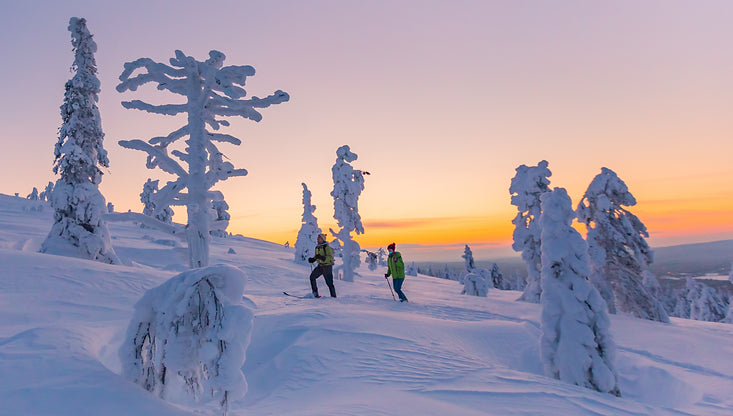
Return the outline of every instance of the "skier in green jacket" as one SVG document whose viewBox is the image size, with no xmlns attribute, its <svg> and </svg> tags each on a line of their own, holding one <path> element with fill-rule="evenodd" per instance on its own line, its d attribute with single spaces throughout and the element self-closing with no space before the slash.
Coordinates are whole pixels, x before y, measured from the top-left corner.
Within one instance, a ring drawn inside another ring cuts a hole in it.
<svg viewBox="0 0 733 416">
<path fill-rule="evenodd" d="M 315 256 L 308 259 L 309 263 L 317 261 L 318 265 L 313 270 L 310 276 L 310 281 L 313 294 L 315 298 L 319 298 L 318 288 L 315 280 L 322 275 L 323 275 L 329 290 L 331 297 L 337 297 L 333 281 L 333 270 L 334 258 L 333 249 L 327 244 L 325 234 L 319 234 L 317 238 L 318 243 L 315 249 Z"/>
<path fill-rule="evenodd" d="M 392 275 L 393 281 L 393 286 L 395 291 L 398 295 L 401 302 L 408 302 L 407 298 L 401 289 L 405 278 L 404 262 L 400 253 L 395 251 L 396 244 L 391 242 L 387 247 L 389 253 L 388 258 L 388 271 L 385 275 L 385 279 Z"/>
</svg>

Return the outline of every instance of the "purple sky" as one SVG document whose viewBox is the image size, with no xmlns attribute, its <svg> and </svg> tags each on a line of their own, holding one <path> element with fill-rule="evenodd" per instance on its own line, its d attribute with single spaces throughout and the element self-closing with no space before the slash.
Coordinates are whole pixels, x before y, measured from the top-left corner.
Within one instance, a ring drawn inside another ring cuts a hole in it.
<svg viewBox="0 0 733 416">
<path fill-rule="evenodd" d="M 338 146 L 348 143 L 359 158 L 353 165 L 372 172 L 359 204 L 367 232 L 358 238 L 365 247 L 396 241 L 405 244 L 452 245 L 445 257 L 459 259 L 464 242 L 478 246 L 476 257 L 496 255 L 490 248 L 509 244 L 514 207 L 509 204 L 508 185 L 517 165 L 549 160 L 553 186 L 566 187 L 575 204 L 602 166 L 611 168 L 627 183 L 639 202 L 634 212 L 649 226 L 653 246 L 733 237 L 733 167 L 729 160 L 733 150 L 733 47 L 733 1 L 600 1 L 224 1 L 216 2 L 160 1 L 3 1 L 0 16 L 0 127 L 0 193 L 24 195 L 54 179 L 51 167 L 64 85 L 73 59 L 67 26 L 70 16 L 85 17 L 100 49 L 96 56 L 102 88 L 99 105 L 111 164 L 100 189 L 118 210 L 141 210 L 138 196 L 147 177 L 166 179 L 159 171 L 144 169 L 144 153 L 119 148 L 117 140 L 161 136 L 179 127 L 182 121 L 121 108 L 121 100 L 144 99 L 163 104 L 180 99 L 148 89 L 119 95 L 114 89 L 124 63 L 144 56 L 166 63 L 176 49 L 203 60 L 212 48 L 226 53 L 228 65 L 254 65 L 258 74 L 248 81 L 248 93 L 262 96 L 280 88 L 291 94 L 291 102 L 264 110 L 260 124 L 238 119 L 227 132 L 244 140 L 242 146 L 221 146 L 226 156 L 250 174 L 221 185 L 233 216 L 230 232 L 292 244 L 301 222 L 301 182 L 308 183 L 322 228 L 333 226 L 330 171 Z"/>
</svg>

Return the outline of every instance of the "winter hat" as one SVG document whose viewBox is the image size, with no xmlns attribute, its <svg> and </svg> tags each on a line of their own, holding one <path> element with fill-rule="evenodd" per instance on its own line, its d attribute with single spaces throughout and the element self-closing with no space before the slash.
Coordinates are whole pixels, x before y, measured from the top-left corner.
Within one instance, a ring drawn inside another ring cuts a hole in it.
<svg viewBox="0 0 733 416">
<path fill-rule="evenodd" d="M 317 235 L 322 238 L 325 241 L 327 241 L 327 237 L 325 233 L 322 233 Z"/>
<path fill-rule="evenodd" d="M 395 250 L 396 245 L 394 244 L 396 243 L 392 243 L 387 246 L 388 251 L 389 250 Z"/>
</svg>

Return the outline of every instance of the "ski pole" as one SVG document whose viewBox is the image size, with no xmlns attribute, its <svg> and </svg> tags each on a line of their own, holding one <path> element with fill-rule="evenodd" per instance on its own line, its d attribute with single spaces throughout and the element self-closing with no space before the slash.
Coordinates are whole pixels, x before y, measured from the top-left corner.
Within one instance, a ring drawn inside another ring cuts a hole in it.
<svg viewBox="0 0 733 416">
<path fill-rule="evenodd" d="M 388 278 L 389 277 L 385 276 L 385 280 L 386 280 L 394 301 L 396 301 L 396 299 L 394 293 L 390 284 L 389 283 Z"/>
</svg>

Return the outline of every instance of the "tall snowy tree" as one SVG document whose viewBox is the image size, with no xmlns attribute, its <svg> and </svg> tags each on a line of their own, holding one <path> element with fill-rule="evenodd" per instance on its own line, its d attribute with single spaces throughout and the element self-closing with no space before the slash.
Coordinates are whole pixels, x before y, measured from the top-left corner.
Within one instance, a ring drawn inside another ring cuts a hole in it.
<svg viewBox="0 0 733 416">
<path fill-rule="evenodd" d="M 522 258 L 526 264 L 528 272 L 527 279 L 527 284 L 523 293 L 519 300 L 528 302 L 539 303 L 541 295 L 540 272 L 542 268 L 541 261 L 541 243 L 539 221 L 541 213 L 541 195 L 550 191 L 548 178 L 552 175 L 548 167 L 548 162 L 543 160 L 536 166 L 529 167 L 524 164 L 516 168 L 516 173 L 510 184 L 511 203 L 517 207 L 518 213 L 512 222 L 515 226 L 513 234 L 513 247 L 514 251 L 522 252 Z"/>
<path fill-rule="evenodd" d="M 653 254 L 645 239 L 649 235 L 642 221 L 623 207 L 636 205 L 636 201 L 624 182 L 611 170 L 604 167 L 599 175 L 594 178 L 578 205 L 576 212 L 579 222 L 586 225 L 589 250 L 591 261 L 591 280 L 606 301 L 611 313 L 615 313 L 617 309 L 642 319 L 664 322 L 670 321 L 661 303 L 648 292 L 642 283 L 643 279 L 642 273 L 653 260 Z"/>
<path fill-rule="evenodd" d="M 146 292 L 136 304 L 134 314 L 127 330 L 126 338 L 119 351 L 124 376 L 149 391 L 166 400 L 180 404 L 189 405 L 216 400 L 226 414 L 230 402 L 244 396 L 247 390 L 246 380 L 241 370 L 250 340 L 253 324 L 253 312 L 241 303 L 247 278 L 240 269 L 225 264 L 185 272 Z"/>
<path fill-rule="evenodd" d="M 72 17 L 68 27 L 75 57 L 72 69 L 76 73 L 65 85 L 64 102 L 60 108 L 63 123 L 59 131 L 59 138 L 54 151 L 55 159 L 53 172 L 60 174 L 52 192 L 51 204 L 55 211 L 53 226 L 41 248 L 41 252 L 62 254 L 67 253 L 112 264 L 121 263 L 114 251 L 106 224 L 103 219 L 106 209 L 105 199 L 98 189 L 102 176 L 99 166 L 108 167 L 109 163 L 103 144 L 104 135 L 97 103 L 100 87 L 94 54 L 98 48 L 87 28 L 85 19 Z"/>
<path fill-rule="evenodd" d="M 208 266 L 210 237 L 210 209 L 214 194 L 210 189 L 218 182 L 233 177 L 247 175 L 246 169 L 237 169 L 225 159 L 215 143 L 220 142 L 238 145 L 242 142 L 234 136 L 208 131 L 206 125 L 216 132 L 222 126 L 228 126 L 229 122 L 218 117 L 237 116 L 259 122 L 263 116 L 256 110 L 290 100 L 288 94 L 279 90 L 265 98 L 252 97 L 244 100 L 247 93 L 243 87 L 247 78 L 256 72 L 252 66 L 223 66 L 225 55 L 212 49 L 207 60 L 200 62 L 178 50 L 168 66 L 145 57 L 125 64 L 117 91 L 134 91 L 140 86 L 150 82 L 156 83 L 158 88 L 185 97 L 185 103 L 179 104 L 155 105 L 136 100 L 121 103 L 125 108 L 141 110 L 157 114 L 168 115 L 187 114 L 187 124 L 163 137 L 154 137 L 147 142 L 140 140 L 119 141 L 120 145 L 126 148 L 148 152 L 147 167 L 151 169 L 158 167 L 168 173 L 176 175 L 178 179 L 167 183 L 158 193 L 161 201 L 165 201 L 164 205 L 186 205 L 188 215 L 187 234 L 190 268 Z M 184 137 L 188 137 L 184 150 L 169 151 L 168 146 Z M 145 72 L 135 74 L 138 69 Z"/>
<path fill-rule="evenodd" d="M 541 356 L 547 375 L 566 382 L 601 392 L 620 395 L 614 362 L 615 356 L 615 346 L 610 333 L 610 321 L 604 300 L 588 279 L 589 272 L 587 246 L 581 235 L 570 226 L 574 216 L 569 196 L 564 188 L 556 188 L 542 196 L 541 206 L 542 212 L 540 220 L 542 269 L 541 274 L 542 293 L 541 340 Z"/>
<path fill-rule="evenodd" d="M 364 176 L 369 173 L 354 169 L 350 164 L 359 157 L 351 151 L 347 144 L 337 149 L 337 158 L 332 170 L 334 185 L 331 195 L 334 199 L 334 216 L 340 228 L 338 232 L 329 230 L 336 238 L 342 242 L 343 248 L 342 256 L 343 260 L 343 281 L 354 281 L 354 271 L 361 264 L 360 255 L 360 245 L 352 238 L 351 233 L 363 234 L 364 230 L 358 210 L 358 199 L 364 188 Z"/>
<path fill-rule="evenodd" d="M 311 203 L 312 194 L 305 183 L 302 183 L 303 190 L 302 195 L 302 201 L 304 209 L 302 216 L 302 224 L 300 229 L 294 246 L 295 256 L 295 262 L 301 264 L 308 264 L 307 260 L 315 255 L 315 248 L 317 244 L 317 237 L 321 231 L 314 213 L 316 206 Z"/>
</svg>

